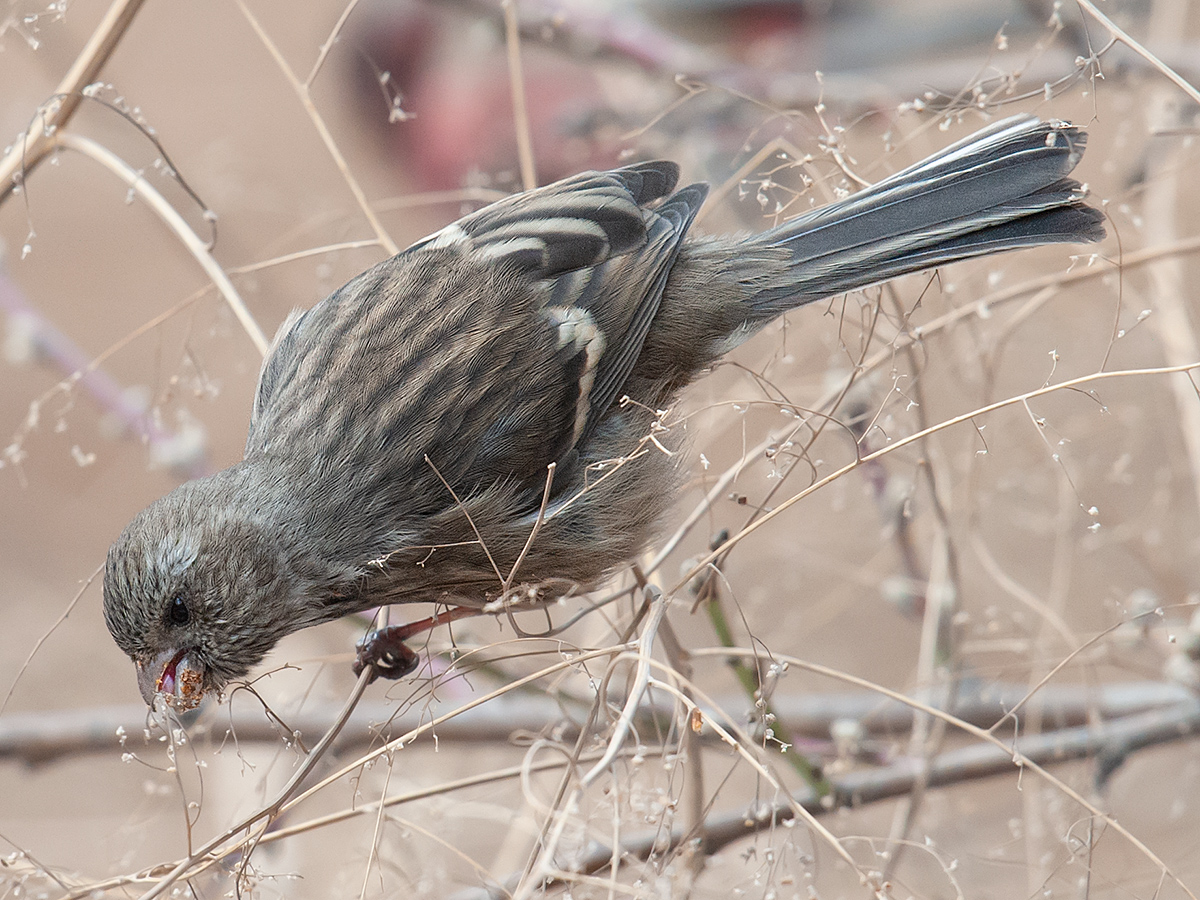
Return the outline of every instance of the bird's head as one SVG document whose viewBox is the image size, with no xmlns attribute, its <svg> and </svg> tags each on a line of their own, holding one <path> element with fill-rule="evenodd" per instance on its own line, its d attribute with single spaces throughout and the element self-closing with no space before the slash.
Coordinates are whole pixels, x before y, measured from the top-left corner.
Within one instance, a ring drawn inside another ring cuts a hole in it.
<svg viewBox="0 0 1200 900">
<path fill-rule="evenodd" d="M 221 689 L 232 680 L 245 676 L 284 635 L 308 623 L 292 613 L 290 581 L 277 540 L 271 537 L 271 521 L 257 510 L 244 511 L 224 472 L 212 477 L 188 483 L 152 504 L 133 520 L 109 550 L 104 581 L 104 615 L 117 645 L 135 662 L 141 695 L 151 707 L 160 694 L 176 710 L 194 709 L 206 692 Z"/>
</svg>

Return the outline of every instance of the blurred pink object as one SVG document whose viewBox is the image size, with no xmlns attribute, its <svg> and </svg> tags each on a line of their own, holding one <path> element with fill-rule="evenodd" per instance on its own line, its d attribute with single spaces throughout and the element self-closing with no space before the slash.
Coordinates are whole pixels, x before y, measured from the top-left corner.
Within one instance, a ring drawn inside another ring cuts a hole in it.
<svg viewBox="0 0 1200 900">
<path fill-rule="evenodd" d="M 359 38 L 375 71 L 376 86 L 358 90 L 368 120 L 378 124 L 382 140 L 417 187 L 428 190 L 453 189 L 478 180 L 481 173 L 496 187 L 519 187 L 516 128 L 505 43 L 494 22 L 474 20 L 417 5 L 403 5 L 382 11 L 365 24 Z M 538 180 L 543 184 L 582 170 L 611 167 L 620 163 L 621 136 L 628 128 L 604 98 L 592 60 L 574 61 L 561 52 L 527 40 L 522 43 L 522 61 L 529 122 Z M 391 123 L 379 86 L 397 95 Z"/>
</svg>

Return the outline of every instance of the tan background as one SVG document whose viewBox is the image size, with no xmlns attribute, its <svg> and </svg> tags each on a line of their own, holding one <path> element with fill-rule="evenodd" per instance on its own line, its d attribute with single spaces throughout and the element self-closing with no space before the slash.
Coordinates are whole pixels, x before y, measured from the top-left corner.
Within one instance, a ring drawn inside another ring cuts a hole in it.
<svg viewBox="0 0 1200 900">
<path fill-rule="evenodd" d="M 842 128 L 853 167 L 872 180 L 965 134 L 983 119 L 972 111 L 943 133 L 933 115 L 896 111 L 932 84 L 952 93 L 974 78 L 1024 69 L 1032 100 L 1003 107 L 1086 123 L 1091 145 L 1079 173 L 1112 216 L 1111 235 L 1092 264 L 1083 248 L 1052 248 L 902 281 L 895 296 L 917 325 L 1013 283 L 1094 264 L 1110 273 L 1026 307 L 1024 299 L 970 318 L 871 373 L 864 397 L 878 424 L 872 446 L 1011 395 L 1098 370 L 1163 366 L 1162 289 L 1142 268 L 1117 275 L 1121 254 L 1194 233 L 1196 197 L 1189 102 L 1123 54 L 1105 57 L 1106 81 L 1065 84 L 1043 100 L 1041 84 L 1074 72 L 1075 49 L 1027 9 L 927 3 L 904 14 L 852 3 L 760 20 L 677 7 L 657 10 L 654 28 L 695 40 L 698 56 L 746 79 L 686 101 L 670 76 L 611 58 L 565 62 L 562 52 L 526 48 L 531 90 L 580 90 L 584 124 L 535 127 L 543 173 L 563 174 L 622 152 L 679 158 L 688 177 L 719 183 L 776 134 L 813 156 L 819 200 L 845 184 L 819 147 L 814 70 L 828 71 L 825 122 Z M 886 458 L 887 489 L 908 500 L 917 557 L 926 572 L 942 539 L 921 460 L 932 461 L 959 570 L 958 669 L 969 678 L 1033 683 L 1091 637 L 1128 616 L 1136 591 L 1165 618 L 1089 649 L 1055 677 L 1064 683 L 1162 679 L 1196 602 L 1197 496 L 1182 416 L 1164 376 L 1106 381 L 997 413 Z M 108 544 L 137 510 L 178 483 L 179 473 L 149 466 L 136 435 L 120 439 L 88 396 L 52 394 L 28 435 L 21 429 L 32 403 L 67 375 L 47 359 L 20 362 L 22 323 L 10 316 L 10 360 L 0 364 L 0 445 L 14 435 L 24 459 L 0 468 L 0 692 L 16 684 L 3 716 L 137 703 L 133 669 L 106 634 L 95 582 L 26 666 L 24 661 L 103 560 Z M 103 99 L 121 98 L 157 135 L 178 169 L 220 219 L 216 258 L 228 269 L 371 233 L 296 96 L 236 4 L 150 0 L 105 70 Z M 494 16 L 427 6 L 417 24 L 379 2 L 355 9 L 312 94 L 351 170 L 400 247 L 457 216 L 459 202 L 387 208 L 385 200 L 452 185 L 512 186 L 517 162 L 495 136 L 511 128 L 511 112 L 467 101 L 507 82 Z M 197 844 L 262 803 L 298 759 L 283 743 L 221 743 L 223 707 L 209 710 L 180 792 L 159 744 L 129 743 L 146 764 L 122 761 L 120 747 L 34 766 L 0 759 L 0 836 L 74 886 L 137 871 L 185 854 L 184 802 L 200 803 Z M 884 598 L 889 580 L 904 574 L 894 537 L 860 470 L 815 493 L 739 546 L 725 569 L 738 637 L 907 692 L 920 686 L 921 622 Z M 146 208 L 91 161 L 64 150 L 0 208 L 5 274 L 42 318 L 93 358 L 208 284 L 198 266 Z M 894 895 L 1008 897 L 1041 891 L 1096 897 L 1156 896 L 1160 870 L 1109 830 L 1089 855 L 1071 840 L 1087 830 L 1082 809 L 1027 773 L 931 794 L 909 839 L 937 850 L 909 852 Z M 374 841 L 374 816 L 258 849 L 251 878 L 259 896 L 443 896 L 479 878 L 443 840 L 501 877 L 523 865 L 532 809 L 512 782 L 402 807 Z M 759 374 L 798 408 L 810 407 L 857 356 L 876 292 L 802 310 L 760 335 L 684 400 L 696 478 L 667 531 L 695 506 L 704 485 L 784 419 L 766 400 Z M 212 467 L 238 458 L 260 358 L 225 306 L 210 292 L 164 324 L 141 333 L 103 365 L 122 386 L 139 386 L 167 427 L 199 423 Z M 1199 884 L 1196 748 L 1182 744 L 1138 754 L 1098 793 L 1084 765 L 1060 773 L 1156 852 L 1193 891 Z M 700 878 L 696 895 L 863 896 L 828 848 L 798 828 L 727 848 Z M 60 20 L 43 12 L 34 26 L 36 49 L 12 27 L 0 39 L 0 133 L 11 141 L 51 92 L 100 17 L 104 4 L 80 0 Z M 425 739 L 354 781 L 343 778 L 290 821 L 412 787 L 522 761 L 523 745 Z M 270 659 L 297 665 L 260 686 L 281 711 L 345 698 L 355 627 L 340 622 L 287 639 Z M 256 319 L 269 335 L 292 307 L 310 305 L 384 253 L 371 248 L 312 256 L 234 279 Z M 338 3 L 270 3 L 251 7 L 294 70 L 305 74 L 343 9 Z M 395 43 L 411 38 L 424 55 L 410 98 L 426 104 L 414 120 L 391 125 L 361 60 L 386 42 L 397 19 Z M 73 126 L 140 166 L 203 236 L 201 212 L 152 167 L 158 152 L 124 119 L 86 103 Z M 667 586 L 721 525 L 737 529 L 776 482 L 758 459 L 726 494 L 663 569 Z M 651 828 L 680 784 L 658 764 L 613 779 L 627 830 Z M 718 810 L 740 810 L 772 792 L 719 745 L 706 752 L 707 788 Z M 885 805 L 826 821 L 865 868 L 879 867 L 893 811 Z M 371 688 L 371 698 L 444 710 L 497 682 L 487 673 L 429 694 L 423 683 Z M 709 213 L 706 229 L 760 228 L 765 222 L 750 181 Z M 853 459 L 852 439 L 832 426 L 809 454 L 820 476 Z M 678 602 L 670 618 L 687 647 L 714 645 L 708 621 Z M 611 841 L 611 796 L 597 794 L 573 824 Z M 696 662 L 698 684 L 725 698 L 737 692 L 725 666 L 710 659 Z M 1172 11 L 1114 4 L 1138 35 L 1161 25 Z M 510 628 L 489 622 L 455 630 L 462 646 L 511 639 Z M 634 885 L 644 895 L 665 896 L 684 882 L 678 865 Z M 613 642 L 602 616 L 588 617 L 568 638 L 585 646 Z M 1037 601 L 1029 609 L 981 562 L 980 545 Z M 0 879 L 60 895 L 63 889 L 17 862 Z M 842 688 L 792 669 L 779 689 L 800 694 Z M 889 295 L 870 350 L 884 348 L 900 326 Z M 1037 608 L 1061 615 L 1074 643 L 1049 633 Z M 198 896 L 230 890 L 224 874 L 197 878 Z M 1183 310 L 1195 319 L 1189 256 L 1183 255 Z M 802 463 L 773 503 L 807 485 L 810 469 Z M 990 40 L 1005 19 L 1013 20 L 1007 51 Z M 509 672 L 547 664 L 545 655 L 503 664 Z M 1195 35 L 1185 11 L 1174 37 Z M 1188 54 L 1164 43 L 1156 48 L 1178 62 Z M 1168 878 L 1157 897 L 1184 896 Z M 905 753 L 901 735 L 879 752 Z M 349 749 L 322 773 L 355 758 Z M 550 779 L 533 792 L 548 803 Z"/>
</svg>

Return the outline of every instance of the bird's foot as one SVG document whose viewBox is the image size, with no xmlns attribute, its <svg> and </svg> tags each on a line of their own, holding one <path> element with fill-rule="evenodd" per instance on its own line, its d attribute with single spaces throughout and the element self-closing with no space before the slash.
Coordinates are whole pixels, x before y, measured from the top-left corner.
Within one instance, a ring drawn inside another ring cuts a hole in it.
<svg viewBox="0 0 1200 900">
<path fill-rule="evenodd" d="M 412 634 L 410 626 L 391 626 L 371 632 L 356 643 L 356 657 L 353 667 L 355 675 L 361 675 L 364 669 L 371 667 L 373 672 L 371 681 L 378 677 L 394 680 L 401 678 L 415 670 L 419 663 L 418 655 L 403 642 Z"/>
<path fill-rule="evenodd" d="M 372 681 L 379 677 L 395 680 L 413 672 L 419 666 L 419 656 L 405 644 L 405 640 L 439 625 L 481 614 L 481 609 L 466 607 L 452 607 L 432 617 L 401 625 L 393 625 L 370 632 L 356 644 L 356 659 L 352 668 L 357 677 L 368 667 L 373 669 Z"/>
</svg>

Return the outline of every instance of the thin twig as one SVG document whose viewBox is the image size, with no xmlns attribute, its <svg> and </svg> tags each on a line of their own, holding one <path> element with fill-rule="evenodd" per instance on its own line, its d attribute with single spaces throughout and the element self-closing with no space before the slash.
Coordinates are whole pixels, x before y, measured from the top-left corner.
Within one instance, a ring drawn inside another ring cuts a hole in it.
<svg viewBox="0 0 1200 900">
<path fill-rule="evenodd" d="M 1125 45 L 1171 81 L 1199 105 L 1200 103 L 1200 92 L 1159 57 L 1146 48 L 1103 13 L 1089 0 L 1076 0 L 1077 4 L 1108 30 L 1111 36 Z"/>
<path fill-rule="evenodd" d="M 524 545 L 503 584 L 503 589 L 506 596 L 511 589 L 518 571 L 544 524 L 546 512 L 551 494 L 557 463 L 552 462 L 547 465 L 547 474 L 542 498 L 540 503 L 536 520 Z"/>
<path fill-rule="evenodd" d="M 316 106 L 307 85 L 299 80 L 281 52 L 243 0 L 235 0 L 239 8 L 289 83 L 307 114 L 350 191 L 380 244 L 389 255 L 395 255 L 399 249 L 376 215 L 359 183 L 352 173 L 349 166 Z"/>
<path fill-rule="evenodd" d="M 513 115 L 523 190 L 532 190 L 538 186 L 532 144 L 531 128 L 526 103 L 526 95 L 521 56 L 521 42 L 516 0 L 503 0 L 502 5 L 505 23 L 507 56 L 513 106 Z"/>
<path fill-rule="evenodd" d="M 350 0 L 344 4 L 340 15 L 326 40 L 319 49 L 318 55 L 307 77 L 302 84 L 306 93 L 310 90 L 322 68 L 329 53 L 339 37 L 349 18 L 358 5 L 358 0 Z"/>
<path fill-rule="evenodd" d="M 1081 806 L 1090 814 L 1105 821 L 1149 860 L 1157 866 L 1193 900 L 1200 900 L 1174 873 L 1166 863 L 1125 826 L 1105 813 L 1066 782 L 1058 778 L 1036 762 L 1013 749 L 1013 745 L 997 738 L 988 731 L 966 723 L 935 707 L 917 702 L 883 686 L 841 671 L 786 655 L 778 655 L 779 659 L 809 672 L 876 691 L 883 696 L 912 706 L 955 727 L 1008 753 L 1012 765 L 1030 770 L 1046 780 L 1060 792 Z M 736 652 L 738 648 L 704 648 L 692 651 L 694 656 L 724 656 Z M 741 656 L 753 656 L 753 651 L 742 649 Z"/>
<path fill-rule="evenodd" d="M 644 592 L 649 611 L 635 650 L 636 668 L 626 702 L 600 759 L 584 774 L 566 799 L 556 802 L 549 831 L 545 833 L 534 864 L 528 868 L 514 896 L 515 900 L 525 900 L 548 878 L 553 878 L 557 868 L 554 862 L 563 833 L 584 792 L 612 763 L 621 751 L 632 726 L 635 714 L 644 696 L 650 680 L 651 655 L 660 624 L 670 601 L 655 585 L 647 585 Z M 609 674 L 623 658 L 624 654 L 612 658 L 608 668 Z M 593 707 L 598 708 L 603 704 L 599 699 Z"/>
<path fill-rule="evenodd" d="M 730 538 L 730 544 L 740 541 L 778 516 L 806 497 L 865 463 L 896 451 L 926 437 L 930 434 L 967 422 L 991 412 L 1063 390 L 1072 390 L 1086 384 L 1116 378 L 1164 375 L 1190 371 L 1200 368 L 1200 361 L 1181 365 L 1098 372 L 1043 387 L 998 401 L 945 420 L 935 425 L 899 439 L 884 447 L 843 466 L 793 495 Z M 671 591 L 676 592 L 718 558 L 725 549 L 711 552 L 692 567 Z"/>
<path fill-rule="evenodd" d="M 923 765 L 905 757 L 885 766 L 834 777 L 834 802 L 832 806 L 809 792 L 793 797 L 814 816 L 827 815 L 846 808 L 860 809 L 868 805 L 905 796 L 922 773 L 932 787 L 945 787 L 1008 773 L 1013 769 L 1012 750 L 985 744 L 977 744 L 941 753 Z M 1200 731 L 1200 706 L 1193 700 L 1168 710 L 1144 714 L 1125 720 L 1021 737 L 1014 745 L 1020 755 L 1043 765 L 1059 764 L 1111 752 L 1123 758 L 1136 750 L 1191 738 Z M 793 818 L 790 803 L 780 802 L 749 817 L 743 809 L 710 817 L 704 824 L 706 839 L 702 850 L 706 855 L 715 854 L 734 841 L 766 830 Z M 620 857 L 646 859 L 651 853 L 663 854 L 690 836 L 688 831 L 676 829 L 667 840 L 659 830 L 631 840 L 618 847 Z M 614 853 L 613 849 L 596 845 L 578 862 L 581 871 L 593 874 L 603 870 Z"/>
<path fill-rule="evenodd" d="M 323 757 L 349 719 L 354 709 L 374 675 L 373 667 L 366 667 L 360 675 L 338 718 L 308 755 L 273 801 L 194 852 L 181 861 L 152 888 L 143 895 L 139 900 L 154 900 L 182 877 L 197 863 L 212 855 L 218 858 L 224 854 L 211 854 L 214 850 L 226 842 L 229 837 L 264 821 L 268 822 L 276 818 L 315 766 Z"/>
<path fill-rule="evenodd" d="M 270 342 L 253 317 L 225 272 L 213 256 L 208 243 L 202 240 L 177 211 L 140 173 L 115 154 L 97 142 L 78 134 L 64 132 L 58 135 L 58 143 L 99 163 L 123 181 L 131 191 L 138 195 L 177 237 L 209 277 L 259 352 L 265 356 Z"/>
<path fill-rule="evenodd" d="M 89 40 L 53 93 L 55 99 L 40 111 L 37 123 L 30 123 L 23 140 L 17 141 L 10 151 L 0 162 L 0 205 L 10 195 L 15 186 L 27 180 L 29 175 L 53 149 L 55 143 L 83 100 L 83 89 L 95 81 L 133 21 L 145 0 L 114 0 Z"/>
<path fill-rule="evenodd" d="M 84 582 L 58 618 L 37 640 L 27 657 L 18 670 L 13 682 L 0 705 L 0 715 L 2 715 L 13 695 L 20 680 L 30 663 L 45 643 L 57 629 L 70 615 L 75 609 L 83 595 L 105 567 L 102 562 L 88 577 Z"/>
<path fill-rule="evenodd" d="M 503 585 L 505 580 L 501 572 L 473 518 L 463 502 L 450 484 L 442 475 L 440 471 L 426 453 L 423 459 L 450 494 L 452 498 L 467 520 L 479 544 L 491 565 L 498 582 Z"/>
<path fill-rule="evenodd" d="M 1150 324 L 1157 334 L 1167 364 L 1176 364 L 1200 357 L 1200 346 L 1192 320 L 1195 304 L 1183 257 L 1167 257 L 1149 271 L 1155 313 Z M 1182 142 L 1162 141 L 1148 154 L 1143 217 L 1147 242 L 1164 245 L 1174 238 L 1181 226 L 1179 204 L 1182 198 L 1182 181 L 1191 179 L 1191 168 L 1185 165 Z M 1179 373 L 1168 380 L 1178 417 L 1178 430 L 1184 447 L 1196 509 L 1200 510 L 1200 405 L 1197 401 L 1197 385 L 1189 373 Z M 1168 98 L 1160 96 L 1153 102 L 1159 126 L 1173 124 L 1177 114 Z M 1163 85 L 1159 93 L 1166 93 L 1170 90 Z"/>
<path fill-rule="evenodd" d="M 636 655 L 637 665 L 633 681 L 625 704 L 620 714 L 604 755 L 581 779 L 580 788 L 587 788 L 612 763 L 628 735 L 636 712 L 642 701 L 649 678 L 651 654 L 661 621 L 670 602 L 669 596 L 653 585 L 647 585 L 646 596 L 650 603 L 650 612 L 637 645 Z M 616 664 L 618 657 L 611 664 Z"/>
</svg>

